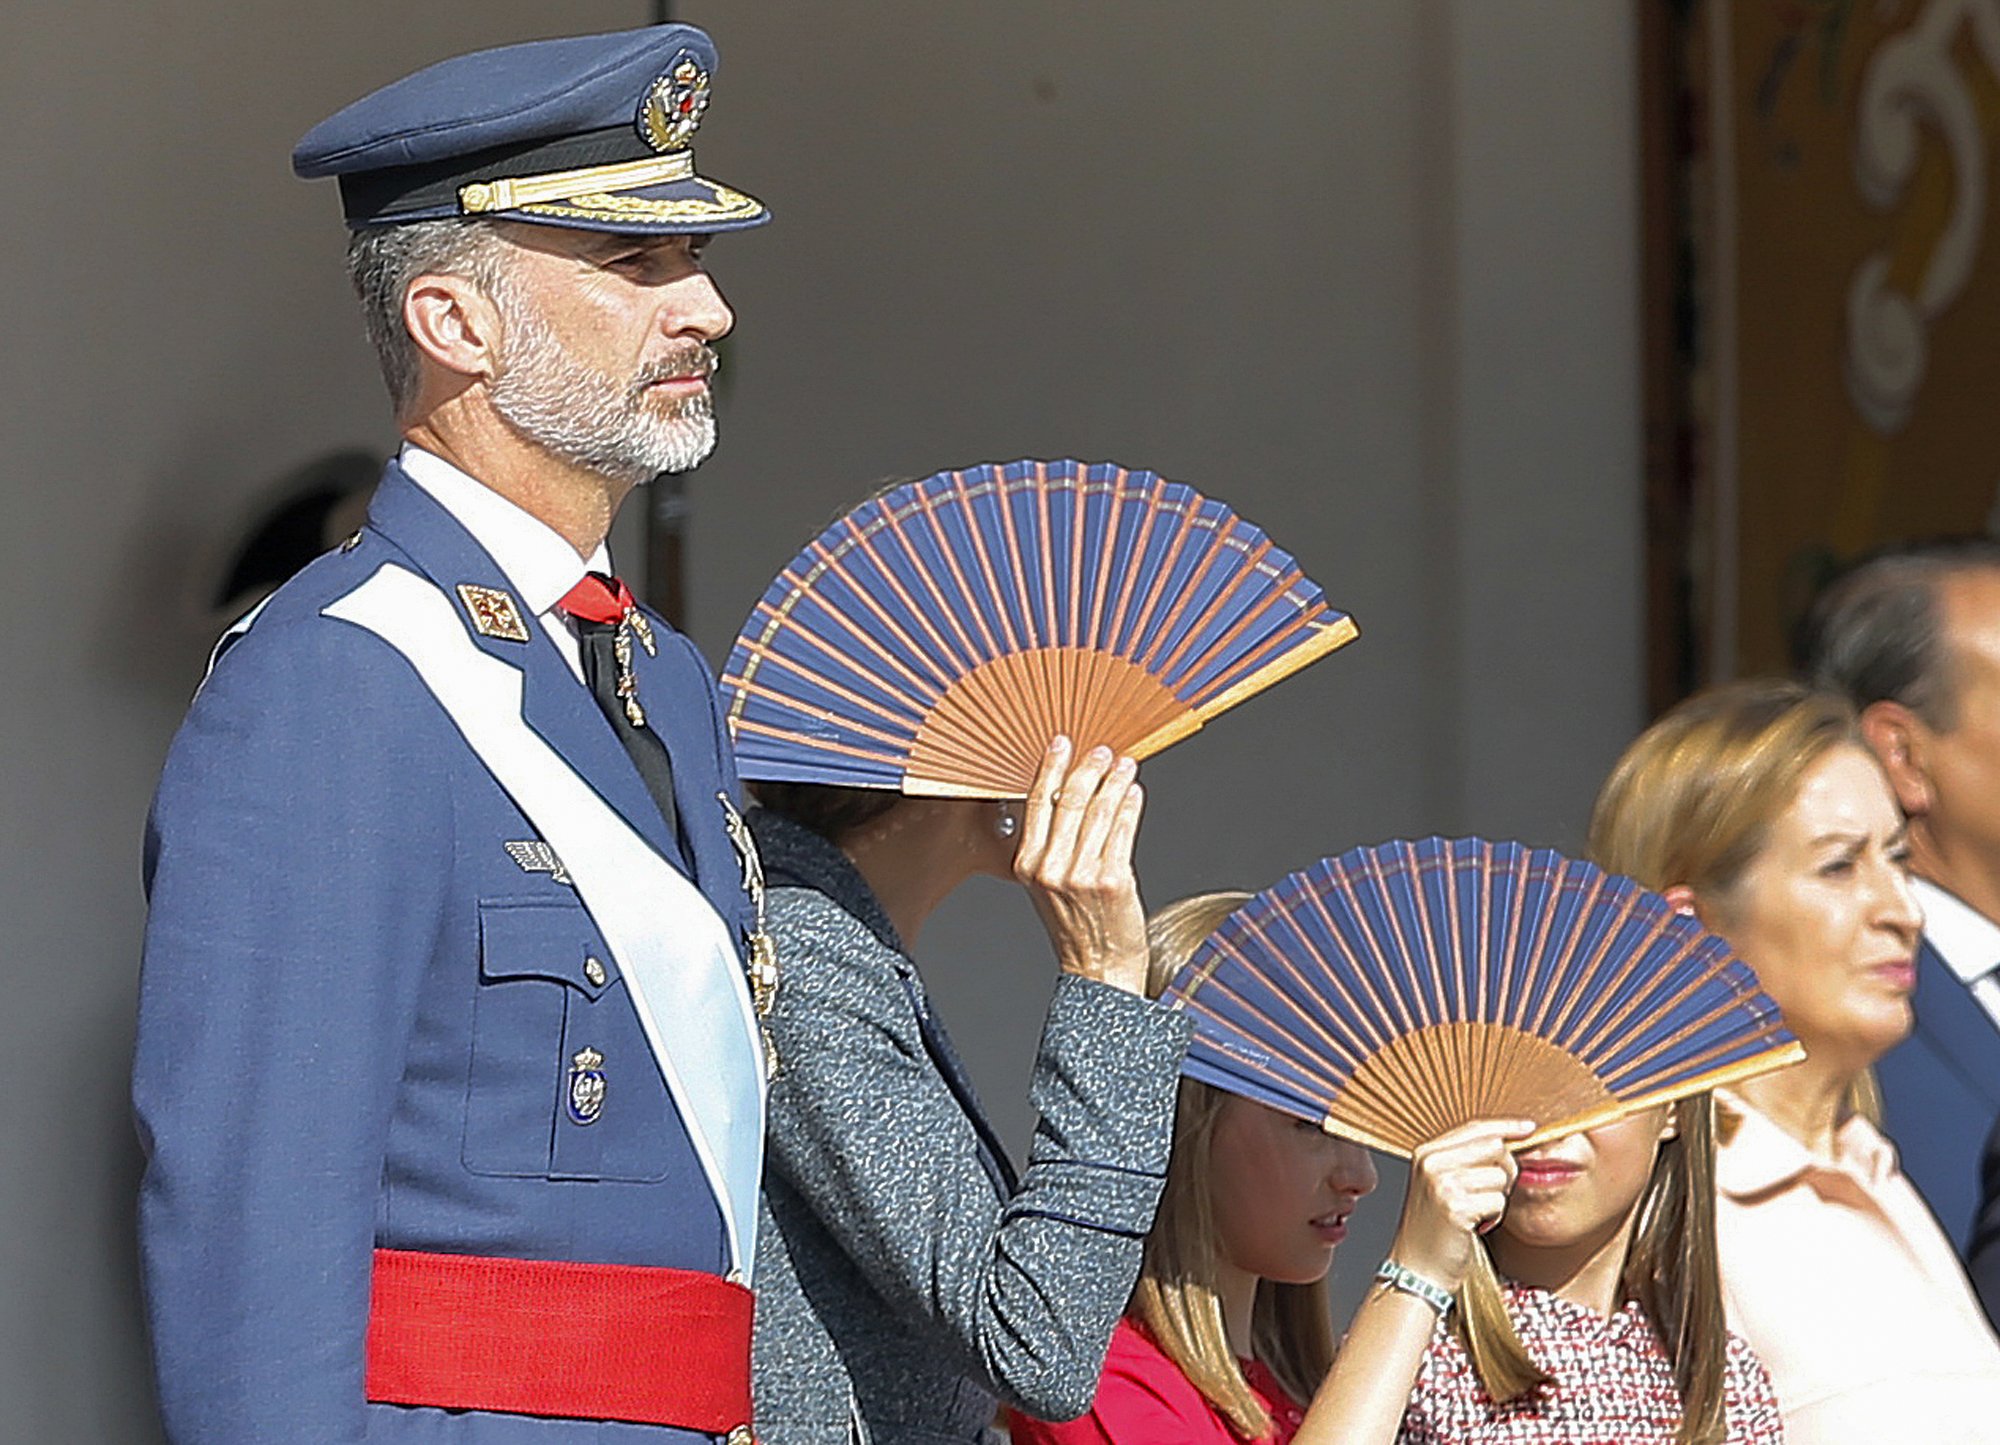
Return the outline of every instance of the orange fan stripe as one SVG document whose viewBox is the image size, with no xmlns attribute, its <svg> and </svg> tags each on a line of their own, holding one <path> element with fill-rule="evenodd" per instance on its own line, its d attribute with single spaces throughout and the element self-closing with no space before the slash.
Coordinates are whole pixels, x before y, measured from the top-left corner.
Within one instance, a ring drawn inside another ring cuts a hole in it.
<svg viewBox="0 0 2000 1445">
<path fill-rule="evenodd" d="M 920 717 L 928 710 L 923 701 L 891 687 L 877 679 L 877 683 L 904 703 L 907 712 L 900 714 L 893 709 L 821 673 L 795 657 L 773 653 L 759 646 L 744 649 L 754 658 L 779 670 L 802 677 L 884 720 L 907 728 L 911 723 L 910 713 Z M 787 695 L 765 684 L 753 683 L 747 670 L 743 675 L 722 679 L 746 692 L 756 694 L 790 706 Z"/>
<path fill-rule="evenodd" d="M 955 655 L 946 647 L 947 655 L 954 655 L 961 670 L 977 664 L 985 655 L 967 631 L 954 608 L 938 587 L 936 580 L 920 567 L 919 572 L 929 584 L 926 599 L 936 604 L 934 611 L 947 625 L 958 647 Z M 904 552 L 914 562 L 920 562 L 921 554 L 902 526 L 907 513 L 891 517 L 888 523 Z M 907 590 L 883 561 L 884 570 L 897 594 L 920 620 L 924 621 L 926 631 L 936 635 L 925 611 L 916 607 Z M 909 511 L 929 510 L 923 507 L 920 498 Z"/>
<path fill-rule="evenodd" d="M 1133 590 L 1143 569 L 1142 563 L 1151 542 L 1155 525 L 1163 514 L 1160 504 L 1167 485 L 1163 479 L 1156 479 L 1148 498 L 1150 504 L 1142 519 L 1141 528 L 1132 552 L 1133 564 L 1127 568 L 1112 616 L 1123 619 L 1125 624 L 1116 630 L 1117 635 L 1107 639 L 1107 644 L 1121 655 L 1130 656 L 1138 630 L 1133 621 L 1130 606 Z"/>
<path fill-rule="evenodd" d="M 864 749 L 829 740 L 816 742 L 816 747 L 824 751 L 877 762 L 896 764 L 901 762 L 903 754 L 899 747 L 878 752 Z M 781 738 L 795 736 L 792 732 L 746 718 L 738 722 L 737 729 L 743 732 Z"/>
<path fill-rule="evenodd" d="M 1150 581 L 1150 589 L 1141 596 L 1142 606 L 1128 633 L 1127 655 L 1137 658 L 1146 655 L 1139 650 L 1146 645 L 1147 634 L 1153 627 L 1153 618 L 1161 600 L 1161 593 L 1174 573 L 1180 557 L 1195 529 L 1191 523 L 1176 530 Z M 1183 508 L 1163 499 L 1158 509 L 1160 515 L 1183 515 Z"/>
<path fill-rule="evenodd" d="M 1243 588 L 1259 581 L 1258 563 L 1272 550 L 1273 543 L 1266 537 L 1245 555 L 1250 566 L 1236 572 L 1228 585 L 1218 590 L 1193 620 L 1185 625 L 1181 641 L 1171 654 L 1159 664 L 1158 671 L 1164 675 L 1173 673 L 1189 650 L 1214 618 L 1233 601 Z M 1257 616 L 1254 611 L 1241 618 L 1212 645 L 1219 647 L 1234 641 Z M 1231 538 L 1224 537 L 1217 555 L 1211 558 L 1211 566 L 1220 563 L 1220 551 L 1226 549 L 1244 550 Z"/>
<path fill-rule="evenodd" d="M 999 654 L 1002 649 L 987 622 L 982 610 L 975 605 L 969 605 L 967 609 L 980 635 L 979 652 L 983 658 L 989 659 Z M 976 594 L 962 569 L 956 551 L 949 547 L 939 547 L 960 596 L 970 599 Z M 932 521 L 934 531 L 942 535 L 945 529 L 936 522 L 937 512 L 934 497 L 920 489 L 918 495 L 919 504 Z M 990 587 L 992 579 L 989 574 L 987 579 Z"/>
<path fill-rule="evenodd" d="M 1394 1006 L 1401 1033 L 1414 1034 L 1428 1021 L 1413 1011 L 1414 998 L 1406 997 L 1401 988 L 1392 985 L 1389 997 Z M 1346 893 L 1356 921 L 1368 939 L 1369 948 L 1377 956 L 1383 956 L 1382 942 L 1355 895 L 1350 880 L 1341 877 L 1336 884 Z M 1328 933 L 1338 940 L 1342 935 L 1319 898 L 1315 895 L 1311 900 L 1314 907 L 1326 917 Z M 1428 1095 L 1436 1098 L 1436 1082 L 1441 1077 L 1433 1059 L 1433 1071 L 1426 1077 L 1429 1082 Z M 1372 994 L 1372 981 L 1368 986 Z M 1341 947 L 1346 951 L 1344 940 Z"/>
<path fill-rule="evenodd" d="M 927 609 L 921 607 L 876 545 L 876 537 L 864 535 L 856 529 L 856 550 L 863 551 L 875 560 L 884 579 L 907 613 L 916 622 L 932 645 L 929 649 L 917 649 L 934 657 L 941 655 L 951 661 L 956 672 L 962 672 L 977 660 L 962 652 L 955 652 L 948 641 L 933 623 Z M 888 520 L 884 526 L 894 528 L 899 541 L 903 538 L 898 521 Z"/>
<path fill-rule="evenodd" d="M 1574 991 L 1565 1000 L 1548 1027 L 1548 1036 L 1570 1040 L 1586 1024 L 1589 1017 L 1621 985 L 1630 978 L 1640 964 L 1640 954 L 1635 951 L 1627 956 L 1615 974 L 1605 981 L 1601 992 L 1589 999 Z M 1611 944 L 1640 903 L 1641 895 L 1633 892 L 1603 930 L 1592 954 L 1582 961 L 1587 970 L 1608 953 Z M 1596 882 L 1591 891 L 1593 900 L 1604 891 L 1608 876 Z"/>
<path fill-rule="evenodd" d="M 1049 646 L 1061 646 L 1070 639 L 1062 634 L 1062 620 L 1056 616 L 1056 534 L 1048 516 L 1048 463 L 1036 462 L 1033 475 L 1038 485 L 1034 490 L 1034 504 L 1042 516 L 1042 577 L 1046 583 L 1042 588 L 1042 641 Z"/>
<path fill-rule="evenodd" d="M 993 601 L 1000 628 L 1006 637 L 1002 653 L 1023 651 L 1025 640 L 1015 627 L 1011 609 L 1008 605 L 984 531 L 978 527 L 969 527 L 968 531 L 985 581 L 988 595 Z M 969 500 L 982 491 L 968 486 L 963 478 L 955 478 L 955 485 L 960 496 Z M 999 498 L 999 504 L 1004 512 L 1004 498 Z"/>
<path fill-rule="evenodd" d="M 1079 507 L 1072 520 L 1066 631 L 1064 640 L 1069 646 L 1080 647 L 1086 642 L 1081 629 L 1082 609 L 1082 583 L 1086 575 L 1083 552 L 1085 532 L 1083 508 Z M 1080 496 L 1088 495 L 1083 476 L 1079 475 L 1073 487 Z M 1044 512 L 1047 508 L 1047 493 L 1044 492 Z"/>
<path fill-rule="evenodd" d="M 932 697 L 940 696 L 944 679 L 934 676 L 928 677 L 916 671 L 883 645 L 869 632 L 854 620 L 843 615 L 829 613 L 863 649 L 914 686 L 926 691 Z M 905 632 L 883 613 L 878 604 L 862 590 L 855 589 L 862 603 L 909 648 L 920 656 L 925 655 Z M 829 555 L 827 559 L 829 566 L 835 560 Z M 807 635 L 819 636 L 816 631 Z"/>
</svg>

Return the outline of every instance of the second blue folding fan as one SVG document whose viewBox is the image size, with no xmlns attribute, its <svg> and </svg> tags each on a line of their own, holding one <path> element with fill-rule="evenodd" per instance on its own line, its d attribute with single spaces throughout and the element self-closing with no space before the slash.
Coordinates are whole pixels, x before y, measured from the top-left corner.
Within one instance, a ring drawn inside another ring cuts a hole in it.
<svg viewBox="0 0 2000 1445">
<path fill-rule="evenodd" d="M 884 491 L 833 523 L 775 579 L 738 638 L 721 679 L 740 770 L 745 778 L 879 788 L 942 796 L 1023 797 L 1053 735 L 1143 758 L 1200 728 L 1207 720 L 1353 638 L 1356 628 L 1270 539 L 1221 503 L 1150 473 L 1103 464 L 1025 461 L 942 473 Z"/>
<path fill-rule="evenodd" d="M 1357 849 L 1289 876 L 1225 919 L 1172 979 L 1165 998 L 1193 1015 L 1198 1029 L 1183 1072 L 1406 1158 L 1421 1143 L 1474 1118 L 1531 1118 L 1539 1141 L 1796 1062 L 1804 1053 L 1752 972 L 1722 941 L 1631 880 L 1552 852 L 1510 843 L 1430 838 Z"/>
</svg>

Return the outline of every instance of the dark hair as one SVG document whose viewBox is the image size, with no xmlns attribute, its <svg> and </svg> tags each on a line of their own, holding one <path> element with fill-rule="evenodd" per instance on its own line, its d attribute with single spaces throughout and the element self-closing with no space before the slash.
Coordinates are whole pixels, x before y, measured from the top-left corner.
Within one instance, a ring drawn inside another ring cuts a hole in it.
<svg viewBox="0 0 2000 1445">
<path fill-rule="evenodd" d="M 1983 569 L 2000 570 L 2000 541 L 1982 536 L 1947 538 L 1886 549 L 1866 557 L 1838 577 L 1820 594 L 1801 627 L 1799 651 L 1801 669 L 1817 686 L 1844 694 L 1858 711 L 1885 699 L 1905 705 L 1934 730 L 1953 726 L 1956 702 L 1938 598 L 1939 583 L 1952 576 Z"/>
<path fill-rule="evenodd" d="M 901 793 L 884 790 L 801 783 L 758 781 L 746 785 L 761 806 L 835 843 L 854 830 L 880 818 L 903 799 Z"/>
</svg>

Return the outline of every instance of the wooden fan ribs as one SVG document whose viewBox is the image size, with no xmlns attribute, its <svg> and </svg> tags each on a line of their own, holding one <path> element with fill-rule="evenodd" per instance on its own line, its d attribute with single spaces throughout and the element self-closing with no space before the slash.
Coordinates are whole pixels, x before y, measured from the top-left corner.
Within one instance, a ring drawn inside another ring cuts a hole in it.
<svg viewBox="0 0 2000 1445">
<path fill-rule="evenodd" d="M 1301 1090 L 1332 1131 L 1406 1155 L 1427 1138 L 1474 1117 L 1533 1117 L 1539 1141 L 1794 1062 L 1803 1053 L 1748 969 L 1721 944 L 1632 883 L 1544 850 L 1434 839 L 1354 851 L 1284 879 L 1225 920 L 1174 983 L 1175 996 L 1198 1018 L 1189 1069 L 1219 1088 L 1238 1077 L 1251 1095 L 1300 1112 Z"/>
<path fill-rule="evenodd" d="M 1031 461 L 946 473 L 891 489 L 829 526 L 772 585 L 733 652 L 723 678 L 743 776 L 855 783 L 951 796 L 1023 796 L 1054 732 L 1142 758 L 1197 729 L 1209 717 L 1350 639 L 1353 623 L 1331 610 L 1286 554 L 1223 506 L 1148 472 L 1129 473 L 1110 465 Z"/>
<path fill-rule="evenodd" d="M 1417 1038 L 1432 1020 L 1424 1016 L 1413 995 L 1405 994 L 1403 970 L 1386 964 L 1397 956 L 1386 947 L 1369 915 L 1371 908 L 1361 900 L 1355 878 L 1336 870 L 1331 877 L 1350 916 L 1359 926 L 1367 947 L 1354 955 L 1363 968 L 1363 976 L 1381 977 L 1395 1008 L 1396 1035 Z M 1449 1110 L 1449 1081 L 1435 1036 L 1423 1036 L 1421 1046 L 1429 1066 L 1419 1082 L 1414 1080 L 1409 1103 L 1426 1108 L 1427 1116 L 1438 1116 Z M 1377 891 L 1381 888 L 1382 874 L 1376 859 L 1362 860 L 1354 871 Z"/>
</svg>

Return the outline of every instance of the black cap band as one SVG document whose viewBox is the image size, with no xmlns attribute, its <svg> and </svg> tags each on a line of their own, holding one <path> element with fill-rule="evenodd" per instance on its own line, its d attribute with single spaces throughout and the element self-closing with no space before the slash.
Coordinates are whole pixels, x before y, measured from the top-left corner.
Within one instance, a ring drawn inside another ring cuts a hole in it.
<svg viewBox="0 0 2000 1445">
<path fill-rule="evenodd" d="M 463 214 L 459 201 L 460 188 L 472 182 L 521 177 L 657 157 L 632 126 L 619 127 L 488 149 L 440 162 L 349 173 L 338 178 L 347 225 L 355 229 L 413 221 L 454 217 Z"/>
</svg>

